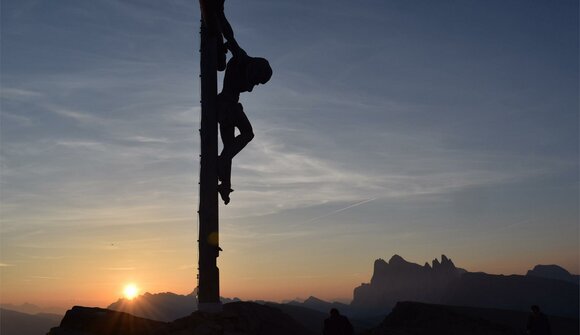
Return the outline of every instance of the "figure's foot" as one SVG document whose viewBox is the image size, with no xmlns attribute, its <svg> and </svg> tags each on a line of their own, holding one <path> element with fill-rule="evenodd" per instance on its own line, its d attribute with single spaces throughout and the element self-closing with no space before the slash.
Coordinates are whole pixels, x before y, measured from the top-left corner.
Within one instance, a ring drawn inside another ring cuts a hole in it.
<svg viewBox="0 0 580 335">
<path fill-rule="evenodd" d="M 230 187 L 223 184 L 219 184 L 217 187 L 218 192 L 223 200 L 225 205 L 227 205 L 230 201 L 230 196 L 229 198 L 230 193 L 234 191 L 234 190 L 230 188 Z"/>
</svg>

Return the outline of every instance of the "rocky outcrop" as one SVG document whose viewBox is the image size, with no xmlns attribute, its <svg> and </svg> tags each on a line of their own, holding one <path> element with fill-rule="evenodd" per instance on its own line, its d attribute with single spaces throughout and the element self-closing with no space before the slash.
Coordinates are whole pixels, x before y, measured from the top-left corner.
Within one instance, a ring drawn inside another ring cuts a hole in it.
<svg viewBox="0 0 580 335">
<path fill-rule="evenodd" d="M 408 262 L 399 255 L 395 255 L 387 262 L 380 258 L 374 262 L 374 271 L 370 283 L 355 288 L 352 306 L 356 308 L 384 311 L 389 310 L 400 300 L 409 300 L 435 303 L 440 302 L 449 285 L 458 280 L 465 270 L 457 268 L 450 259 L 443 255 L 440 262 L 435 258 L 431 266 L 427 263 L 423 266 Z"/>
<path fill-rule="evenodd" d="M 210 314 L 197 311 L 188 316 L 169 323 L 150 320 L 133 316 L 126 313 L 97 308 L 75 307 L 67 312 L 59 327 L 52 329 L 48 335 L 178 335 L 185 334 L 208 335 L 269 335 L 273 334 L 286 335 L 313 335 L 310 331 L 279 309 L 249 302 L 235 302 L 224 305 L 221 313 Z"/>
<path fill-rule="evenodd" d="M 162 322 L 136 317 L 127 313 L 119 312 L 106 309 L 75 306 L 71 310 L 67 311 L 59 326 L 51 329 L 48 335 L 134 335 L 140 334 L 143 335 L 152 335 L 163 329 L 167 324 Z"/>
</svg>

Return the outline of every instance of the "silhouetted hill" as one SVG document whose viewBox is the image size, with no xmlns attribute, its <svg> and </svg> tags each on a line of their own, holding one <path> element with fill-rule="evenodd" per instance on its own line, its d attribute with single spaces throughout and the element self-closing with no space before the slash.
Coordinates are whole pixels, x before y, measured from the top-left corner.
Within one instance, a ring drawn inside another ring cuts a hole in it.
<svg viewBox="0 0 580 335">
<path fill-rule="evenodd" d="M 59 326 L 50 330 L 49 335 L 76 335 L 80 334 L 87 335 L 124 335 L 139 334 L 144 335 L 155 334 L 167 326 L 167 323 L 137 317 L 127 313 L 98 308 L 92 308 L 76 306 L 67 311 Z"/>
<path fill-rule="evenodd" d="M 169 292 L 152 294 L 148 292 L 133 299 L 134 300 L 121 299 L 109 305 L 107 309 L 128 313 L 140 317 L 153 320 L 169 322 L 188 315 L 197 310 L 197 302 L 196 293 L 195 291 L 187 295 L 181 295 Z M 230 299 L 221 297 L 222 303 L 226 303 L 240 301 L 236 298 Z"/>
<path fill-rule="evenodd" d="M 132 300 L 120 299 L 116 302 L 108 306 L 108 309 L 128 313 L 135 316 L 153 320 L 169 322 L 188 315 L 197 309 L 197 301 L 194 293 L 187 295 L 180 295 L 169 292 L 154 294 L 146 293 L 137 297 Z"/>
<path fill-rule="evenodd" d="M 578 284 L 580 279 L 580 276 L 571 274 L 563 268 L 557 265 L 536 265 L 532 270 L 528 270 L 526 276 L 531 276 L 552 279 L 560 280 L 573 283 Z"/>
<path fill-rule="evenodd" d="M 46 334 L 47 330 L 58 325 L 62 317 L 54 314 L 38 314 L 34 315 L 10 310 L 2 308 L 0 311 L 0 334 L 5 335 L 31 335 Z"/>
<path fill-rule="evenodd" d="M 279 309 L 255 303 L 243 302 L 234 302 L 223 305 L 223 313 L 213 314 L 208 314 L 197 311 L 188 316 L 169 323 L 150 320 L 133 316 L 126 313 L 97 308 L 75 307 L 67 312 L 59 327 L 52 329 L 48 335 L 154 335 L 176 335 L 181 334 L 220 335 L 226 334 L 247 335 L 310 335 L 314 334 Z"/>
<path fill-rule="evenodd" d="M 495 309 L 427 304 L 414 302 L 399 302 L 392 311 L 379 326 L 361 334 L 368 335 L 403 335 L 407 334 L 418 335 L 500 335 L 524 335 L 526 322 L 530 313 L 514 311 Z M 579 334 L 578 319 L 548 316 L 551 324 L 552 334 L 565 335 L 575 335 Z"/>
<path fill-rule="evenodd" d="M 548 314 L 576 317 L 579 312 L 579 284 L 534 276 L 517 276 L 490 275 L 483 273 L 470 273 L 456 267 L 450 259 L 443 255 L 441 262 L 434 260 L 431 267 L 428 263 L 423 266 L 408 262 L 396 254 L 387 262 L 381 259 L 375 261 L 373 275 L 370 283 L 355 288 L 352 306 L 368 313 L 374 311 L 386 313 L 399 301 L 416 301 L 429 303 L 509 309 L 527 311 L 532 304 L 538 304 Z"/>
</svg>

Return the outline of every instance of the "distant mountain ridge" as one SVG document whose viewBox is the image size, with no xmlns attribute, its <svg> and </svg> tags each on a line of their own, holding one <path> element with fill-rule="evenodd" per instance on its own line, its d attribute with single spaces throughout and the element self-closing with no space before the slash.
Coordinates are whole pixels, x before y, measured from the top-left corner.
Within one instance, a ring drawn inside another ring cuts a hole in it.
<svg viewBox="0 0 580 335">
<path fill-rule="evenodd" d="M 15 311 L 28 314 L 38 314 L 42 313 L 51 314 L 64 315 L 65 310 L 64 308 L 50 307 L 43 307 L 33 304 L 29 303 L 25 303 L 18 305 L 11 304 L 7 303 L 0 304 L 0 308 L 6 309 L 8 310 Z"/>
<path fill-rule="evenodd" d="M 578 284 L 580 280 L 580 275 L 573 275 L 569 272 L 563 268 L 557 265 L 536 265 L 532 270 L 528 270 L 526 276 L 541 277 L 543 278 L 554 279 Z"/>
<path fill-rule="evenodd" d="M 346 304 L 338 302 L 328 302 L 320 299 L 313 296 L 311 296 L 302 302 L 294 300 L 287 303 L 289 305 L 305 307 L 313 310 L 325 313 L 329 312 L 331 308 L 336 308 L 342 312 L 347 314 L 351 307 Z"/>
<path fill-rule="evenodd" d="M 58 325 L 62 317 L 61 315 L 44 313 L 32 314 L 15 311 L 3 308 L 0 308 L 0 334 L 5 335 L 31 335 L 46 334 L 47 330 Z"/>
<path fill-rule="evenodd" d="M 169 322 L 188 315 L 197 310 L 197 304 L 196 291 L 186 295 L 181 295 L 170 292 L 152 294 L 147 292 L 131 300 L 124 299 L 120 299 L 106 307 L 111 310 L 128 313 L 135 316 L 158 321 Z M 238 298 L 229 299 L 221 297 L 222 303 L 226 303 L 239 301 Z"/>
<path fill-rule="evenodd" d="M 526 276 L 516 275 L 506 276 L 481 273 L 471 273 L 456 267 L 450 259 L 443 255 L 440 263 L 436 258 L 431 266 L 427 263 L 423 266 L 408 262 L 398 255 L 394 255 L 388 262 L 378 258 L 374 264 L 374 271 L 370 283 L 365 283 L 354 289 L 354 296 L 351 307 L 360 310 L 383 312 L 388 311 L 399 301 L 415 301 L 427 303 L 506 309 L 527 311 L 532 304 L 539 304 L 547 314 L 577 317 L 580 310 L 578 301 L 579 291 L 579 283 L 552 278 L 567 278 L 566 273 L 552 267 L 547 271 L 541 267 L 534 270 Z"/>
<path fill-rule="evenodd" d="M 191 293 L 187 295 L 179 295 L 174 293 L 168 292 L 153 294 L 147 292 L 131 300 L 124 299 L 120 299 L 107 307 L 108 309 L 116 311 L 128 313 L 135 316 L 153 320 L 168 322 L 188 315 L 197 309 L 197 302 L 195 294 Z"/>
</svg>

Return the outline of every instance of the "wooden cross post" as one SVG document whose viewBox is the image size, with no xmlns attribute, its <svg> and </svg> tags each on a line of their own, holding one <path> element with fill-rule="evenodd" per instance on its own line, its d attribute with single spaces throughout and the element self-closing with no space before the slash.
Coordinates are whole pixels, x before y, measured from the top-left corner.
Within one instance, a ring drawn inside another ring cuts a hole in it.
<svg viewBox="0 0 580 335">
<path fill-rule="evenodd" d="M 202 19 L 201 30 L 200 68 L 201 86 L 201 156 L 199 210 L 199 241 L 198 310 L 205 312 L 217 312 L 221 311 L 219 284 L 219 270 L 217 266 L 217 258 L 219 254 L 219 212 L 217 186 L 218 181 L 217 172 L 218 141 L 217 106 L 216 102 L 217 90 L 217 38 L 215 30 L 209 29 L 207 24 Z"/>
</svg>

